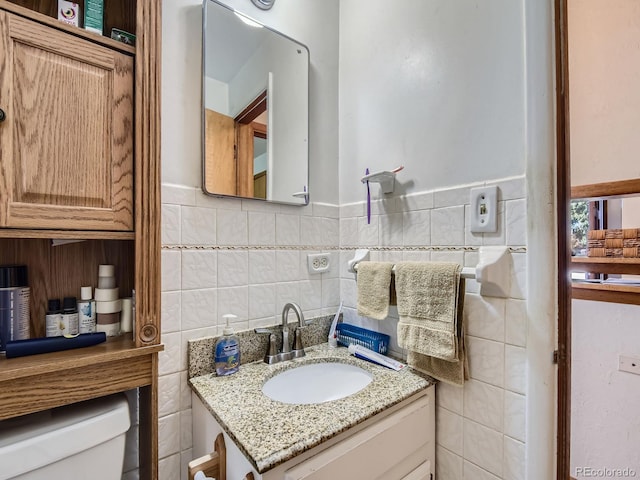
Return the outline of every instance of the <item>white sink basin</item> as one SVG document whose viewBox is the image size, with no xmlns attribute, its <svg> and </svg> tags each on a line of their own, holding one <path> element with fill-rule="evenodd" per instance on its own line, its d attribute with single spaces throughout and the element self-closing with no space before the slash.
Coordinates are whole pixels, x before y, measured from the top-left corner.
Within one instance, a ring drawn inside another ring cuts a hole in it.
<svg viewBox="0 0 640 480">
<path fill-rule="evenodd" d="M 334 362 L 330 363 L 314 363 L 286 370 L 270 379 L 263 385 L 262 392 L 268 397 L 274 400 L 289 404 L 317 404 L 340 399 L 356 393 L 364 388 L 372 381 L 373 377 L 370 373 L 363 369 L 353 365 Z"/>
</svg>

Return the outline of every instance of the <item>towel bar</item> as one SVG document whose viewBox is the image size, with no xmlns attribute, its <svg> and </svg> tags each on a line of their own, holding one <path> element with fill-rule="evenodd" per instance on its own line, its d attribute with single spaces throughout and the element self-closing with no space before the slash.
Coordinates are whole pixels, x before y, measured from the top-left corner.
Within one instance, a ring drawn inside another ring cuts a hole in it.
<svg viewBox="0 0 640 480">
<path fill-rule="evenodd" d="M 505 298 L 509 297 L 510 276 L 511 274 L 509 248 L 505 246 L 479 247 L 479 262 L 475 268 L 471 267 L 464 267 L 461 273 L 461 277 L 467 279 L 475 279 L 480 285 L 480 294 L 486 296 L 491 296 Z M 348 270 L 356 275 L 359 262 L 368 260 L 370 253 L 368 249 L 357 249 L 353 258 L 348 263 Z M 391 272 L 395 274 L 395 264 Z"/>
<path fill-rule="evenodd" d="M 470 279 L 476 279 L 476 269 L 471 267 L 463 267 L 461 274 L 460 273 L 461 278 Z M 353 269 L 357 272 L 358 267 L 358 263 L 354 264 Z M 395 268 L 395 264 L 392 270 L 392 274 L 395 274 L 396 269 Z"/>
</svg>

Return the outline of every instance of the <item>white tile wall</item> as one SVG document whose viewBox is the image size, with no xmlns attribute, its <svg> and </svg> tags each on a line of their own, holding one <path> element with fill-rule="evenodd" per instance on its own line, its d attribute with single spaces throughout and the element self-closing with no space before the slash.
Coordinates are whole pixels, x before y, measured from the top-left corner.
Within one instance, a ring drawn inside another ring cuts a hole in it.
<svg viewBox="0 0 640 480">
<path fill-rule="evenodd" d="M 502 478 L 503 469 L 504 447 L 504 436 L 499 432 L 484 426 L 468 419 L 464 419 L 464 455 L 465 459 L 472 463 L 497 476 Z"/>
<path fill-rule="evenodd" d="M 436 450 L 436 467 L 439 480 L 459 480 L 463 478 L 463 460 L 461 456 L 457 455 L 443 447 L 438 446 Z"/>
<path fill-rule="evenodd" d="M 357 285 L 345 265 L 355 252 L 346 248 L 371 248 L 371 260 L 455 261 L 470 267 L 477 263 L 478 253 L 472 249 L 482 245 L 526 246 L 526 207 L 524 178 L 512 178 L 495 181 L 499 191 L 499 230 L 491 235 L 469 233 L 469 190 L 476 185 L 373 200 L 371 222 L 367 223 L 365 202 L 343 205 L 312 204 L 306 207 L 277 206 L 248 200 L 220 199 L 203 196 L 198 189 L 163 184 L 162 331 L 165 351 L 160 354 L 160 375 L 161 449 L 160 478 L 185 479 L 185 465 L 191 458 L 191 406 L 186 371 L 186 340 L 221 332 L 221 314 L 229 312 L 238 315 L 236 328 L 250 328 L 277 323 L 283 304 L 292 300 L 300 303 L 307 317 L 334 313 L 339 301 L 345 301 L 345 320 L 392 335 L 392 350 L 404 356 L 396 341 L 397 307 L 390 308 L 390 318 L 380 322 L 360 317 L 355 313 Z M 462 388 L 440 383 L 437 388 L 437 461 L 439 480 L 502 480 L 523 478 L 526 392 L 526 253 L 521 248 L 512 253 L 510 299 L 480 297 L 476 281 L 466 281 L 465 317 L 471 380 Z M 330 251 L 333 266 L 328 273 L 313 276 L 307 272 L 306 254 Z"/>
</svg>

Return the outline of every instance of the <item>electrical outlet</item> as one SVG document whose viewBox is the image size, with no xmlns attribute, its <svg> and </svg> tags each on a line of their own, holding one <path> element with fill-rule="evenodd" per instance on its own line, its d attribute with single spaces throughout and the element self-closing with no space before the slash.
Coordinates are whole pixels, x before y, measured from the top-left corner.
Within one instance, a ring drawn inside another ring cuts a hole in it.
<svg viewBox="0 0 640 480">
<path fill-rule="evenodd" d="M 640 357 L 624 355 L 619 355 L 619 366 L 617 370 L 640 375 Z"/>
<path fill-rule="evenodd" d="M 331 264 L 330 259 L 331 253 L 322 253 L 320 254 L 308 254 L 308 271 L 312 274 L 325 272 L 329 270 Z"/>
</svg>

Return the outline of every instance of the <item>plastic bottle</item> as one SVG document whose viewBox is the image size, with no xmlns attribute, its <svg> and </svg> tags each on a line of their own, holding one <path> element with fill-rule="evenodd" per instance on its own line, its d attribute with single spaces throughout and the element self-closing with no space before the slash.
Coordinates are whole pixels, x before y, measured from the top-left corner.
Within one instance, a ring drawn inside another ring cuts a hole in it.
<svg viewBox="0 0 640 480">
<path fill-rule="evenodd" d="M 230 318 L 238 318 L 234 314 L 226 314 L 222 316 L 226 321 L 226 325 L 223 331 L 223 335 L 216 342 L 214 351 L 216 372 L 218 376 L 223 376 L 235 373 L 239 370 L 240 360 L 240 351 L 238 339 L 234 334 L 234 330 L 229 324 Z"/>
<path fill-rule="evenodd" d="M 96 333 L 96 305 L 95 300 L 92 299 L 92 286 L 83 286 L 81 289 L 81 299 L 77 304 L 79 320 L 79 334 L 88 333 Z"/>
<path fill-rule="evenodd" d="M 60 301 L 59 299 L 48 299 L 48 307 L 45 318 L 46 332 L 46 337 L 55 337 L 63 335 L 62 328 L 62 311 Z"/>
<path fill-rule="evenodd" d="M 63 326 L 62 335 L 75 335 L 79 333 L 79 323 L 76 297 L 64 297 L 63 302 L 63 309 L 61 325 Z"/>
</svg>

